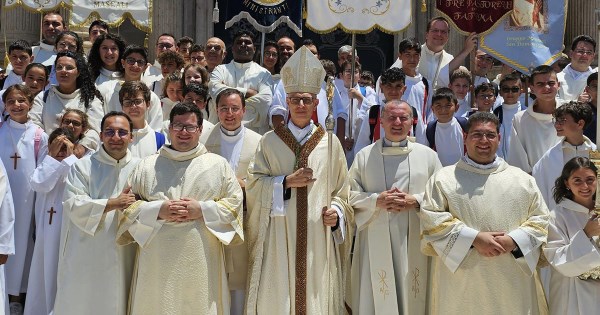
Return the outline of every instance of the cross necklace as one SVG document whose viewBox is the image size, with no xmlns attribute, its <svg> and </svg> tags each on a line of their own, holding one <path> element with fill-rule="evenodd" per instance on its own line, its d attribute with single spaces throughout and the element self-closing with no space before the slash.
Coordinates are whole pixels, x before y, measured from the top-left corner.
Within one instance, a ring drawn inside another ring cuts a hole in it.
<svg viewBox="0 0 600 315">
<path fill-rule="evenodd" d="M 13 159 L 13 169 L 16 170 L 17 168 L 18 160 L 16 160 L 22 158 L 19 154 L 18 145 L 21 141 L 22 142 L 27 132 L 27 129 L 25 129 L 22 135 L 19 140 L 16 144 L 13 138 L 11 128 L 12 127 L 8 126 L 9 137 L 10 137 L 13 148 L 14 150 L 14 154 L 9 158 Z M 10 120 L 6 122 L 9 124 L 12 122 L 12 120 Z"/>
</svg>

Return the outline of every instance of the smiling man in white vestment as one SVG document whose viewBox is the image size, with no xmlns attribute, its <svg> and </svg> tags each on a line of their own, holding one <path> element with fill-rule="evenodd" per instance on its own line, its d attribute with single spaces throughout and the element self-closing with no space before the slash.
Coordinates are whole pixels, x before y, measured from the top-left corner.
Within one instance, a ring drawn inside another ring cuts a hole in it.
<svg viewBox="0 0 600 315">
<path fill-rule="evenodd" d="M 121 210 L 126 208 L 135 201 L 135 197 L 126 186 L 127 177 L 139 160 L 132 157 L 127 145 L 132 141 L 131 135 L 132 123 L 124 113 L 110 112 L 103 117 L 101 124 L 101 139 L 103 144 L 98 151 L 77 161 L 72 167 L 67 179 L 63 204 L 63 211 L 57 282 L 57 294 L 53 313 L 69 315 L 94 314 L 103 315 L 108 314 L 125 315 L 133 267 L 135 248 L 131 246 L 117 246 L 116 241 L 117 229 Z"/>
<path fill-rule="evenodd" d="M 433 173 L 442 167 L 435 151 L 423 145 L 409 141 L 407 137 L 412 128 L 413 112 L 411 106 L 403 101 L 388 101 L 382 109 L 381 125 L 385 131 L 385 137 L 359 151 L 349 172 L 349 180 L 351 187 L 350 202 L 354 209 L 358 233 L 355 244 L 351 275 L 351 303 L 353 312 L 360 314 L 425 314 L 428 289 L 428 257 L 420 253 L 420 233 L 417 212 L 422 202 L 426 183 Z"/>
<path fill-rule="evenodd" d="M 129 178 L 131 190 L 141 199 L 124 211 L 125 218 L 120 222 L 118 243 L 123 244 L 134 242 L 138 245 L 136 268 L 130 298 L 130 314 L 158 314 L 162 315 L 197 314 L 229 314 L 230 302 L 223 251 L 223 246 L 243 242 L 242 191 L 235 175 L 228 162 L 222 157 L 209 152 L 199 141 L 203 118 L 199 108 L 193 103 L 184 102 L 174 106 L 170 114 L 169 130 L 171 145 L 162 147 L 158 154 L 147 157 L 141 161 Z"/>
<path fill-rule="evenodd" d="M 509 165 L 496 155 L 499 139 L 499 121 L 493 113 L 479 112 L 470 116 L 464 138 L 467 154 L 454 165 L 445 167 L 434 174 L 428 182 L 420 214 L 423 253 L 433 256 L 432 299 L 430 314 L 546 314 L 547 308 L 536 269 L 542 246 L 546 241 L 549 216 L 548 210 L 533 178 L 517 168 Z"/>
</svg>

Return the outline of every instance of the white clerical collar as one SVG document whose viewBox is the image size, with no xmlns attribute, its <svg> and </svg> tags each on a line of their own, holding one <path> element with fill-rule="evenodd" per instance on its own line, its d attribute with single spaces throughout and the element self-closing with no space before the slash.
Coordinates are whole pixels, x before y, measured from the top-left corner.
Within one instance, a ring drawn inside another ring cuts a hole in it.
<svg viewBox="0 0 600 315">
<path fill-rule="evenodd" d="M 237 136 L 241 131 L 243 127 L 243 125 L 242 125 L 236 129 L 232 131 L 225 129 L 221 124 L 220 128 L 221 132 L 226 136 L 231 137 Z"/>
<path fill-rule="evenodd" d="M 509 109 L 507 110 L 514 109 L 520 107 L 520 101 L 516 101 L 518 102 L 514 104 L 510 104 L 504 103 L 502 105 L 504 109 Z"/>
<path fill-rule="evenodd" d="M 487 170 L 499 167 L 501 163 L 502 159 L 500 158 L 496 155 L 493 162 L 492 162 L 488 164 L 480 164 L 476 162 L 469 158 L 467 154 L 465 154 L 462 158 L 463 161 L 470 166 L 474 167 L 475 168 L 483 170 Z"/>
<path fill-rule="evenodd" d="M 398 142 L 395 142 L 390 140 L 385 137 L 383 139 L 383 146 L 386 147 L 407 147 L 408 143 L 408 139 L 405 138 L 405 139 Z"/>
<path fill-rule="evenodd" d="M 250 61 L 245 63 L 241 63 L 234 61 L 232 61 L 232 62 L 237 69 L 242 69 L 249 68 L 251 65 L 253 61 Z"/>
<path fill-rule="evenodd" d="M 562 149 L 565 150 L 571 150 L 575 152 L 580 151 L 593 150 L 593 144 L 591 140 L 587 137 L 584 134 L 583 139 L 583 143 L 578 145 L 574 145 L 568 142 L 567 142 L 566 138 L 563 140 L 562 145 Z"/>
<path fill-rule="evenodd" d="M 143 128 L 137 129 L 133 129 L 133 132 L 134 136 L 141 136 L 149 133 L 154 131 L 150 128 L 150 126 L 145 122 L 144 122 L 145 124 Z"/>
<path fill-rule="evenodd" d="M 303 128 L 297 126 L 290 120 L 288 123 L 288 128 L 294 136 L 299 143 L 304 143 L 302 142 L 307 139 L 312 132 L 314 125 L 312 121 L 306 126 Z"/>
<path fill-rule="evenodd" d="M 572 68 L 571 64 L 568 64 L 564 69 L 563 71 L 573 77 L 575 80 L 579 80 L 590 75 L 592 72 L 593 71 L 591 67 L 587 67 L 589 68 L 585 71 L 583 72 L 578 71 L 573 68 Z"/>
<path fill-rule="evenodd" d="M 43 50 L 49 51 L 53 53 L 55 48 L 54 45 L 43 43 L 45 42 L 40 42 L 39 47 Z"/>
<path fill-rule="evenodd" d="M 65 99 L 74 99 L 79 97 L 80 95 L 80 89 L 77 89 L 73 92 L 69 94 L 67 94 L 63 93 L 58 90 L 58 86 L 54 85 L 53 84 L 52 89 L 56 95 L 57 94 L 60 98 Z"/>
<path fill-rule="evenodd" d="M 536 112 L 534 111 L 534 107 L 536 105 L 537 101 L 535 101 L 533 105 L 533 106 L 529 106 L 526 110 L 531 116 L 537 120 L 542 121 L 552 121 L 553 117 L 553 115 L 552 114 L 548 114 Z"/>
<path fill-rule="evenodd" d="M 426 54 L 431 55 L 437 57 L 442 55 L 444 51 L 445 50 L 442 50 L 436 53 L 429 49 L 426 44 L 423 44 L 422 47 L 422 49 Z"/>
</svg>

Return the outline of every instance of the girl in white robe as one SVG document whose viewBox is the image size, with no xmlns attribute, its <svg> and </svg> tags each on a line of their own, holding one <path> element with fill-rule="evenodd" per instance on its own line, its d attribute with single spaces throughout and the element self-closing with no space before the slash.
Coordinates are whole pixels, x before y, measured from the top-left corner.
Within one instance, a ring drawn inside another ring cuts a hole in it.
<svg viewBox="0 0 600 315">
<path fill-rule="evenodd" d="M 91 128 L 95 130 L 99 130 L 101 120 L 104 115 L 102 97 L 96 89 L 91 77 L 87 64 L 81 55 L 77 55 L 71 52 L 66 52 L 62 53 L 58 53 L 55 63 L 58 85 L 54 85 L 47 91 L 38 94 L 35 98 L 31 115 L 32 120 L 41 127 L 48 133 L 59 127 L 60 119 L 64 110 L 70 108 L 80 109 L 88 114 Z"/>
<path fill-rule="evenodd" d="M 597 168 L 587 158 L 575 157 L 565 164 L 561 175 L 556 181 L 554 192 L 554 198 L 558 206 L 554 209 L 549 227 L 548 242 L 544 252 L 545 256 L 552 267 L 550 281 L 549 308 L 550 314 L 567 314 L 571 315 L 584 314 L 596 314 L 600 308 L 600 281 L 596 280 L 600 277 L 600 254 L 598 243 L 600 232 L 600 222 L 597 214 L 593 212 L 595 200 Z"/>
<path fill-rule="evenodd" d="M 33 218 L 35 194 L 28 180 L 38 164 L 43 160 L 47 153 L 47 135 L 27 117 L 31 107 L 33 97 L 28 87 L 24 85 L 13 85 L 6 90 L 2 97 L 5 104 L 5 109 L 9 116 L 0 128 L 0 158 L 6 167 L 7 175 L 11 187 L 15 210 L 14 233 L 15 255 L 10 257 L 6 264 L 6 291 L 11 296 L 11 301 L 15 303 L 14 307 L 22 309 L 23 298 L 18 296 L 26 292 L 33 247 Z"/>
<path fill-rule="evenodd" d="M 124 71 L 123 66 L 120 61 L 120 56 L 122 56 L 124 52 L 126 44 L 117 34 L 106 33 L 99 36 L 98 37 L 91 47 L 88 59 L 92 76 L 96 87 L 105 82 L 121 78 Z"/>
<path fill-rule="evenodd" d="M 36 238 L 31 265 L 27 297 L 24 314 L 53 314 L 56 292 L 56 281 L 62 217 L 62 202 L 65 185 L 65 180 L 71 167 L 78 159 L 73 153 L 75 139 L 72 132 L 66 128 L 59 128 L 52 132 L 49 138 L 48 154 L 32 174 L 30 181 L 31 186 L 36 192 L 35 210 Z"/>
<path fill-rule="evenodd" d="M 164 89 L 163 87 L 161 103 L 163 115 L 163 121 L 169 118 L 170 113 L 172 109 L 178 102 L 183 101 L 183 90 L 182 77 L 180 73 L 175 72 L 169 75 L 165 78 Z"/>
</svg>

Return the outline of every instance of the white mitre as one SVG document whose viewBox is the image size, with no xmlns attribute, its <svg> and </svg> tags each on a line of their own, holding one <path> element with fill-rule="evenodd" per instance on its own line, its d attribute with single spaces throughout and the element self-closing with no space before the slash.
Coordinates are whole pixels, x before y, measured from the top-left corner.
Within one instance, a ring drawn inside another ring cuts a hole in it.
<svg viewBox="0 0 600 315">
<path fill-rule="evenodd" d="M 281 69 L 281 79 L 283 83 L 286 94 L 295 93 L 307 93 L 318 94 L 320 91 L 322 83 L 325 77 L 326 73 L 321 63 L 310 50 L 303 45 L 303 46 L 292 55 Z"/>
</svg>

